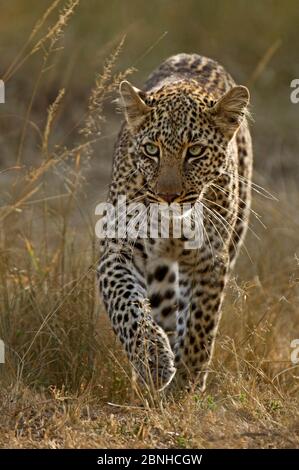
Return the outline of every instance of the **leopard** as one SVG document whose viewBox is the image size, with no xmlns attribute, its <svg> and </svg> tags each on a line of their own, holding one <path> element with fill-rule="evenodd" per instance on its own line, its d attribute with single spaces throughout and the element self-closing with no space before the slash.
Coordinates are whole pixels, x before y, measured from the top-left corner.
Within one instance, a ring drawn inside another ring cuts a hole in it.
<svg viewBox="0 0 299 470">
<path fill-rule="evenodd" d="M 250 128 L 249 91 L 246 86 L 238 85 L 224 67 L 214 60 L 194 53 L 179 53 L 162 62 L 150 75 L 141 90 L 126 80 L 120 82 L 118 103 L 124 118 L 115 145 L 110 186 L 107 201 L 115 206 L 119 197 L 124 195 L 127 202 L 142 201 L 147 211 L 154 202 L 165 205 L 190 203 L 192 208 L 199 203 L 202 208 L 203 241 L 198 247 L 187 246 L 186 237 L 152 237 L 147 233 L 130 240 L 128 236 L 103 237 L 97 271 L 100 296 L 114 332 L 120 341 L 134 372 L 143 383 L 160 391 L 175 383 L 185 386 L 195 383 L 201 391 L 205 390 L 222 312 L 226 287 L 247 232 L 251 201 L 252 162 L 253 158 Z"/>
</svg>

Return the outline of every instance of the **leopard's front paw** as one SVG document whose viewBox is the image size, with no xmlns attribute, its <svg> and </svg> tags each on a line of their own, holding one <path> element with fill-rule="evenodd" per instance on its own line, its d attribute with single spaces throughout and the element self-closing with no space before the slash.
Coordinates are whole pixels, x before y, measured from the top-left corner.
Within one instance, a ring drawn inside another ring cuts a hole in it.
<svg viewBox="0 0 299 470">
<path fill-rule="evenodd" d="M 131 358 L 131 362 L 134 369 L 145 384 L 160 391 L 167 387 L 172 380 L 176 372 L 176 369 L 174 365 L 174 355 L 171 349 L 168 338 L 164 331 L 157 325 L 151 322 L 151 324 L 146 325 L 141 325 L 139 330 L 136 335 L 134 351 Z"/>
</svg>

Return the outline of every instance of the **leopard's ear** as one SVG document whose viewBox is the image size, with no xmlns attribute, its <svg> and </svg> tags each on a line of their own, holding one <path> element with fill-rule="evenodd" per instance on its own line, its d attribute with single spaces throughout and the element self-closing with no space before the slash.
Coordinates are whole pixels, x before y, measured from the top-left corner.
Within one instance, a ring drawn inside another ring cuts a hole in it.
<svg viewBox="0 0 299 470">
<path fill-rule="evenodd" d="M 218 101 L 212 108 L 212 112 L 215 124 L 226 135 L 231 138 L 240 126 L 244 118 L 248 113 L 248 106 L 250 97 L 249 90 L 244 86 L 236 86 L 232 88 L 222 97 Z"/>
<path fill-rule="evenodd" d="M 119 89 L 121 100 L 121 105 L 124 110 L 125 116 L 130 129 L 134 130 L 140 126 L 146 115 L 151 109 L 143 100 L 142 98 L 145 94 L 145 93 L 131 85 L 128 81 L 122 81 L 120 84 Z"/>
</svg>

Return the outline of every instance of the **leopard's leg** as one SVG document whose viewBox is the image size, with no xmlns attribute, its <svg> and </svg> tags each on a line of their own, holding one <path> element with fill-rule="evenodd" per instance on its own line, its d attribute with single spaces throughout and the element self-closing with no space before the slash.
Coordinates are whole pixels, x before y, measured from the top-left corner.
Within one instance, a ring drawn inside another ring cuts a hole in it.
<svg viewBox="0 0 299 470">
<path fill-rule="evenodd" d="M 134 254 L 124 248 L 120 251 L 117 247 L 117 243 L 109 242 L 101 258 L 98 268 L 98 273 L 100 292 L 110 319 L 114 331 L 124 346 L 130 361 L 134 369 L 148 385 L 152 385 L 156 388 L 161 389 L 168 385 L 175 373 L 174 360 L 174 355 L 171 349 L 167 335 L 163 330 L 154 320 L 151 314 L 147 299 L 146 283 L 143 275 L 134 260 Z"/>
<path fill-rule="evenodd" d="M 227 278 L 228 261 L 217 257 L 216 259 L 211 256 L 204 261 L 202 259 L 196 267 L 192 266 L 183 262 L 180 271 L 181 285 L 185 285 L 186 290 L 186 294 L 182 303 L 183 308 L 179 311 L 178 320 L 178 338 L 175 350 L 175 363 L 179 370 L 178 378 L 189 379 L 197 382 L 202 390 L 204 390 L 209 366 L 213 352 L 215 339 L 221 314 L 221 306 L 223 298 L 223 293 Z"/>
<path fill-rule="evenodd" d="M 196 380 L 202 390 L 204 390 L 209 366 L 212 357 L 216 335 L 221 315 L 221 308 L 230 265 L 229 248 L 236 221 L 238 188 L 235 177 L 227 175 L 220 175 L 216 185 L 221 189 L 217 192 L 212 189 L 205 194 L 204 200 L 209 204 L 204 206 L 204 217 L 203 221 L 204 235 L 202 246 L 196 250 L 185 250 L 180 260 L 180 276 L 181 294 L 184 306 L 178 313 L 178 337 L 175 349 L 175 362 L 179 370 L 178 378 L 188 376 L 192 381 Z M 236 176 L 236 167 L 234 166 L 228 171 Z"/>
<path fill-rule="evenodd" d="M 172 348 L 173 348 L 176 340 L 176 320 L 179 296 L 179 286 L 178 263 L 165 258 L 152 256 L 149 259 L 146 266 L 147 276 L 148 296 L 150 301 L 152 314 L 154 319 L 163 329 L 167 334 Z"/>
</svg>

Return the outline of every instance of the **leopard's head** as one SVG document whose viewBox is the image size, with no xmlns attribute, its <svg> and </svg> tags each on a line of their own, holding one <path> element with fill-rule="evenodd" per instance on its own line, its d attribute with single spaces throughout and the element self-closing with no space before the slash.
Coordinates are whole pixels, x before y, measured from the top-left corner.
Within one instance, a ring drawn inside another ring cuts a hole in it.
<svg viewBox="0 0 299 470">
<path fill-rule="evenodd" d="M 128 81 L 123 81 L 120 85 L 121 100 L 129 130 L 132 136 L 137 167 L 145 180 L 144 191 L 149 200 L 161 202 L 176 202 L 180 203 L 197 201 L 209 185 L 226 170 L 228 162 L 231 157 L 231 142 L 242 122 L 246 113 L 249 101 L 249 92 L 245 86 L 236 86 L 232 88 L 218 100 L 205 93 L 196 82 L 182 80 L 174 84 L 163 85 L 160 89 L 149 92 L 144 92 L 134 87 Z"/>
</svg>

